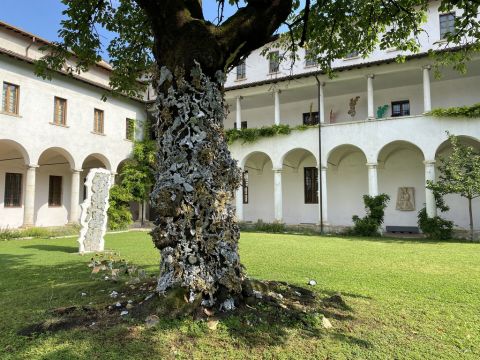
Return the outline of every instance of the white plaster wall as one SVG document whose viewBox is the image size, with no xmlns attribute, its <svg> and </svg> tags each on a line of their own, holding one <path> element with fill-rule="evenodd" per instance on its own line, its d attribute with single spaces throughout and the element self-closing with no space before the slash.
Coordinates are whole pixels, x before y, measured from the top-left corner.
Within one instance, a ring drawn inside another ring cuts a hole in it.
<svg viewBox="0 0 480 360">
<path fill-rule="evenodd" d="M 5 185 L 5 179 L 6 173 L 22 173 L 22 198 L 21 202 L 23 205 L 23 198 L 25 194 L 26 169 L 23 160 L 14 160 L 12 161 L 4 161 L 0 162 L 0 229 L 7 228 L 15 228 L 21 226 L 23 223 L 23 213 L 24 211 L 23 206 L 17 207 L 4 207 Z M 11 154 L 15 157 L 18 157 L 18 154 Z M 4 158 L 12 158 L 10 155 Z"/>
<path fill-rule="evenodd" d="M 457 106 L 471 105 L 480 102 L 480 76 L 468 76 L 468 72 L 467 75 L 457 79 L 433 81 L 431 85 L 432 101 L 432 108 L 441 108 Z"/>
<path fill-rule="evenodd" d="M 130 118 L 142 121 L 146 118 L 144 105 L 126 98 L 116 98 L 110 97 L 105 103 L 101 99 L 102 91 L 94 87 L 60 76 L 51 81 L 45 81 L 36 77 L 31 66 L 0 56 L 0 82 L 5 81 L 20 85 L 19 116 L 12 116 L 0 113 L 0 138 L 11 139 L 25 145 L 31 155 L 31 161 L 36 161 L 45 148 L 56 146 L 62 148 L 69 152 L 75 160 L 75 166 L 80 167 L 84 159 L 89 155 L 95 153 L 101 154 L 108 158 L 113 168 L 117 166 L 119 162 L 127 157 L 131 151 L 132 145 L 130 141 L 125 140 L 125 119 Z M 55 95 L 67 99 L 67 127 L 56 126 L 49 124 L 53 121 L 54 101 Z M 105 116 L 105 136 L 92 134 L 94 108 L 104 110 Z"/>
<path fill-rule="evenodd" d="M 419 210 L 424 207 L 425 201 L 425 170 L 423 162 L 423 156 L 419 151 L 411 149 L 402 149 L 394 152 L 386 162 L 380 166 L 377 171 L 378 175 L 378 183 L 379 193 L 387 193 L 390 197 L 390 201 L 385 211 L 385 219 L 384 226 L 417 226 L 417 215 Z M 415 191 L 415 211 L 404 211 L 396 210 L 397 193 L 399 187 L 414 187 Z"/>
<path fill-rule="evenodd" d="M 35 215 L 35 226 L 62 226 L 68 223 L 68 214 L 71 202 L 70 200 L 71 192 L 71 173 L 69 165 L 54 165 L 56 166 L 45 165 L 38 168 L 36 172 Z M 48 205 L 49 183 L 49 176 L 62 176 L 62 202 L 61 206 L 52 207 Z"/>
<path fill-rule="evenodd" d="M 479 90 L 480 76 L 468 76 L 456 79 L 431 81 L 432 108 L 469 105 L 480 101 L 480 94 Z M 391 105 L 392 101 L 410 100 L 410 115 L 419 115 L 423 113 L 423 85 L 419 82 L 417 85 L 397 86 L 391 88 L 374 90 L 375 113 L 378 107 L 387 104 L 389 107 L 385 117 L 391 117 Z M 352 118 L 348 115 L 350 99 L 360 95 L 356 108 L 356 115 L 353 120 L 363 120 L 367 118 L 367 91 L 339 95 L 329 92 L 328 83 L 325 89 L 325 119 L 329 124 L 330 111 L 333 110 L 335 117 L 334 123 L 351 122 Z M 317 111 L 317 104 L 316 93 L 312 93 L 309 98 L 299 101 L 289 101 L 288 95 L 280 94 L 281 108 L 281 123 L 293 126 L 302 124 L 302 114 L 311 111 Z M 248 121 L 248 128 L 266 126 L 274 125 L 274 106 L 273 102 L 269 105 L 252 108 L 242 108 L 242 121 Z M 232 128 L 236 118 L 236 111 L 232 110 L 225 122 L 225 128 Z M 420 80 L 421 73 L 419 70 L 418 75 Z"/>
<path fill-rule="evenodd" d="M 304 167 L 316 167 L 316 161 L 311 155 L 308 158 L 300 163 L 298 169 L 292 169 L 284 165 L 282 175 L 283 207 L 284 222 L 288 224 L 296 224 L 305 223 L 316 224 L 319 220 L 319 204 L 305 204 L 304 187 Z"/>
<path fill-rule="evenodd" d="M 245 168 L 249 173 L 249 203 L 243 205 L 244 213 L 244 220 L 255 222 L 259 220 L 259 219 L 265 222 L 273 222 L 274 218 L 274 197 L 273 188 L 274 180 L 272 168 L 272 162 L 268 161 L 265 165 L 262 171 L 258 171 L 256 167 L 247 163 Z"/>
<path fill-rule="evenodd" d="M 45 53 L 39 49 L 46 44 L 43 40 L 33 42 L 31 37 L 22 35 L 4 27 L 0 27 L 0 48 L 3 48 L 25 57 L 35 60 L 39 59 L 45 55 Z M 79 75 L 81 78 L 96 82 L 104 86 L 109 86 L 109 81 L 110 71 L 100 66 L 94 66 L 87 72 L 82 73 Z M 71 66 L 75 66 L 75 62 L 70 60 L 67 62 Z"/>
<path fill-rule="evenodd" d="M 35 204 L 36 213 L 35 222 L 37 226 L 49 226 L 62 225 L 67 222 L 70 208 L 70 194 L 71 168 L 81 169 L 86 158 L 92 154 L 97 154 L 109 164 L 105 167 L 115 170 L 119 163 L 130 155 L 132 148 L 132 142 L 125 139 L 126 126 L 125 122 L 126 118 L 137 119 L 141 125 L 146 118 L 145 104 L 122 97 L 109 97 L 106 102 L 100 100 L 103 90 L 60 75 L 54 77 L 53 81 L 45 81 L 35 76 L 31 65 L 0 55 L 0 84 L 5 81 L 20 85 L 19 116 L 13 116 L 0 112 L 0 139 L 12 140 L 22 145 L 26 151 L 31 165 L 38 164 L 40 156 L 49 148 L 59 148 L 72 163 L 64 173 L 63 195 L 64 200 L 61 208 L 50 208 L 46 205 L 48 198 L 48 176 L 42 168 L 37 169 L 37 180 Z M 55 95 L 67 99 L 67 127 L 52 125 Z M 19 227 L 23 222 L 23 210 L 1 209 L 0 214 L 0 226 Z M 105 135 L 92 134 L 94 108 L 104 110 Z M 137 129 L 137 138 L 143 137 L 140 124 Z M 3 146 L 0 142 L 0 154 Z"/>
<path fill-rule="evenodd" d="M 352 122 L 326 125 L 322 127 L 322 165 L 328 164 L 327 178 L 328 198 L 328 221 L 335 225 L 347 225 L 351 223 L 351 215 L 364 215 L 362 196 L 368 193 L 368 180 L 366 163 L 376 163 L 380 152 L 386 145 L 399 140 L 406 141 L 417 146 L 420 150 L 414 155 L 400 152 L 392 157 L 385 165 L 378 170 L 380 191 L 388 191 L 392 197 L 391 207 L 396 199 L 397 188 L 408 183 L 415 184 L 418 210 L 425 200 L 424 188 L 421 183 L 424 178 L 424 168 L 420 159 L 433 160 L 438 148 L 446 139 L 445 130 L 457 135 L 467 135 L 480 141 L 480 119 L 439 119 L 423 116 L 412 116 L 410 117 L 385 119 L 381 120 Z M 262 152 L 268 155 L 276 168 L 281 168 L 285 154 L 294 149 L 302 148 L 318 156 L 318 129 L 314 128 L 303 131 L 295 131 L 288 135 L 262 139 L 250 144 L 234 143 L 230 147 L 233 156 L 242 164 L 249 155 L 255 152 Z M 346 157 L 337 169 L 328 162 L 327 157 L 335 153 L 337 147 L 346 144 L 357 146 L 365 155 L 367 159 Z M 260 193 L 269 195 L 267 208 L 273 220 L 273 173 L 267 180 L 261 183 Z M 464 209 L 462 204 L 453 206 L 450 215 L 459 225 L 466 224 Z M 288 195 L 284 195 L 284 222 L 295 223 L 294 215 L 287 207 Z M 294 185 L 287 170 L 283 176 L 284 194 L 289 193 Z M 402 215 L 398 218 L 403 224 L 415 224 L 414 214 Z M 252 176 L 250 194 L 254 193 L 257 184 Z M 394 213 L 388 209 L 386 221 L 390 222 Z M 256 214 L 245 218 L 253 219 L 264 218 Z M 389 163 L 393 159 L 399 164 Z M 318 210 L 313 213 L 317 217 Z"/>
<path fill-rule="evenodd" d="M 292 67 L 289 61 L 282 62 L 279 73 L 273 74 L 268 74 L 268 66 L 269 62 L 267 58 L 261 55 L 263 48 L 251 52 L 253 53 L 246 59 L 246 79 L 242 80 L 236 80 L 236 69 L 232 70 L 227 77 L 226 88 L 270 79 L 272 80 L 279 79 L 288 75 L 306 73 L 319 70 L 318 66 L 305 66 L 305 51 L 300 49 L 297 55 L 301 58 Z M 420 48 L 420 52 L 426 52 L 431 49 L 438 49 L 442 48 L 446 45 L 440 41 L 439 7 L 440 1 L 430 1 L 429 8 L 427 14 L 427 21 L 421 27 L 426 31 L 419 35 Z M 350 59 L 338 59 L 332 62 L 332 68 L 339 68 L 354 65 L 358 65 L 385 59 L 393 59 L 400 55 L 410 55 L 410 52 L 400 52 L 393 49 L 381 50 L 377 48 L 366 58 L 359 57 Z"/>
<path fill-rule="evenodd" d="M 352 225 L 352 216 L 357 215 L 361 217 L 365 215 L 363 200 L 363 195 L 368 194 L 368 177 L 365 156 L 359 152 L 355 152 L 345 156 L 338 166 L 329 165 L 327 172 L 327 187 L 328 223 L 332 225 Z"/>
</svg>

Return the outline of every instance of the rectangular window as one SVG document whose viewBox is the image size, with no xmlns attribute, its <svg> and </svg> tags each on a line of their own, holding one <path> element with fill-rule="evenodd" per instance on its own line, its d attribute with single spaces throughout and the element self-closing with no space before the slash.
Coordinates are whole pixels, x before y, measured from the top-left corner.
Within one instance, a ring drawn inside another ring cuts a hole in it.
<svg viewBox="0 0 480 360">
<path fill-rule="evenodd" d="M 447 14 L 442 14 L 439 16 L 440 26 L 440 39 L 444 39 L 449 35 L 447 34 L 451 34 L 455 32 L 455 13 L 449 13 Z"/>
<path fill-rule="evenodd" d="M 57 207 L 62 205 L 62 176 L 50 176 L 49 179 L 49 190 L 48 205 L 52 207 Z"/>
<path fill-rule="evenodd" d="M 280 65 L 279 51 L 273 51 L 268 54 L 269 64 L 269 73 L 275 73 L 279 72 L 279 63 Z"/>
<path fill-rule="evenodd" d="M 311 112 L 307 113 L 303 113 L 303 124 L 306 125 L 315 125 L 319 124 L 319 113 L 317 112 Z"/>
<path fill-rule="evenodd" d="M 242 188 L 243 200 L 243 204 L 248 204 L 249 200 L 248 185 L 248 170 L 246 171 L 244 171 L 242 175 Z"/>
<path fill-rule="evenodd" d="M 396 101 L 391 103 L 392 113 L 392 117 L 409 116 L 410 114 L 410 107 L 409 100 L 405 100 L 403 101 Z"/>
<path fill-rule="evenodd" d="M 5 207 L 21 207 L 22 189 L 22 174 L 16 173 L 6 173 L 5 182 L 4 206 Z"/>
<path fill-rule="evenodd" d="M 305 204 L 318 204 L 318 169 L 315 167 L 304 167 L 304 184 Z"/>
<path fill-rule="evenodd" d="M 305 50 L 305 66 L 307 67 L 311 66 L 315 66 L 317 65 L 317 61 L 315 57 L 312 57 L 312 55 L 311 51 L 307 50 Z"/>
<path fill-rule="evenodd" d="M 93 113 L 93 132 L 100 133 L 98 134 L 103 134 L 104 126 L 104 115 L 103 110 L 95 109 Z"/>
<path fill-rule="evenodd" d="M 247 129 L 247 121 L 242 121 L 241 124 L 241 129 Z M 235 121 L 234 125 L 234 129 L 237 129 L 237 124 Z"/>
<path fill-rule="evenodd" d="M 94 109 L 94 132 L 96 133 L 103 134 L 104 132 L 104 110 Z"/>
<path fill-rule="evenodd" d="M 135 120 L 127 118 L 126 121 L 126 139 L 132 141 L 134 141 L 135 137 Z"/>
<path fill-rule="evenodd" d="M 67 105 L 67 101 L 68 100 L 57 97 L 55 97 L 54 100 L 54 124 L 59 125 L 66 125 L 66 117 Z"/>
<path fill-rule="evenodd" d="M 18 114 L 19 92 L 19 86 L 5 82 L 4 81 L 2 92 L 2 111 L 7 113 L 14 114 Z"/>
<path fill-rule="evenodd" d="M 237 74 L 236 75 L 237 80 L 241 80 L 246 78 L 246 65 L 245 61 L 243 61 L 237 66 L 236 70 Z"/>
</svg>

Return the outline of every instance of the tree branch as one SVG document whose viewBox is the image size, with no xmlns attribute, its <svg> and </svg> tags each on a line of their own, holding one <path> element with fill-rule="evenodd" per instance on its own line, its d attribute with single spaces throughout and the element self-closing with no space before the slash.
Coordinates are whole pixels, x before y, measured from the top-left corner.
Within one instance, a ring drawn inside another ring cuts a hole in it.
<svg viewBox="0 0 480 360">
<path fill-rule="evenodd" d="M 216 36 L 220 46 L 226 54 L 230 55 L 226 60 L 224 65 L 227 70 L 238 64 L 240 60 L 252 51 L 261 47 L 270 41 L 271 37 L 281 24 L 286 20 L 292 9 L 293 0 L 250 0 L 246 7 L 241 8 L 221 25 L 216 30 Z"/>
</svg>

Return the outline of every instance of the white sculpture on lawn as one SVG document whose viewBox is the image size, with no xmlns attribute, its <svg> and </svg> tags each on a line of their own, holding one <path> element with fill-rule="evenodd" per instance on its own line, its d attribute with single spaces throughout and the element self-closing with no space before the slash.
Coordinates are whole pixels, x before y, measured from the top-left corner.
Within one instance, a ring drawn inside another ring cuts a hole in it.
<svg viewBox="0 0 480 360">
<path fill-rule="evenodd" d="M 82 210 L 80 219 L 81 229 L 80 236 L 78 240 L 79 244 L 79 252 L 82 253 L 104 251 L 104 236 L 106 232 L 107 224 L 107 212 L 109 205 L 109 191 L 112 184 L 112 176 L 110 171 L 99 168 L 90 170 L 85 183 L 87 194 L 85 201 L 81 205 Z"/>
</svg>

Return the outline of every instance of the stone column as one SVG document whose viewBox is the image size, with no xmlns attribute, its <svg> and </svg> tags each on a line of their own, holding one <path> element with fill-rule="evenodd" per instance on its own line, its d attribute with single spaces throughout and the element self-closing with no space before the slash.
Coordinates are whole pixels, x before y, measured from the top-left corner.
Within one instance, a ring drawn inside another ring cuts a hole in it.
<svg viewBox="0 0 480 360">
<path fill-rule="evenodd" d="M 146 200 L 144 200 L 142 206 L 143 218 L 144 222 L 145 222 L 149 221 L 147 217 L 147 211 L 148 201 Z"/>
<path fill-rule="evenodd" d="M 279 93 L 280 95 L 280 90 L 275 90 L 274 94 L 275 104 L 275 125 L 280 125 L 280 98 Z"/>
<path fill-rule="evenodd" d="M 319 118 L 321 124 L 325 123 L 325 99 L 324 92 L 325 82 L 321 82 L 320 85 L 320 99 L 319 114 Z"/>
<path fill-rule="evenodd" d="M 322 165 L 319 179 L 321 179 L 322 184 L 322 202 L 320 205 L 320 200 L 319 203 L 319 209 L 321 205 L 321 207 L 322 208 L 323 222 L 324 225 L 328 223 L 328 208 L 327 204 L 328 204 L 327 198 L 328 200 L 327 193 L 327 167 Z"/>
<path fill-rule="evenodd" d="M 431 66 L 427 65 L 422 68 L 423 70 L 423 85 L 424 105 L 424 112 L 428 112 L 432 110 L 431 103 L 431 95 L 430 78 L 430 74 Z"/>
<path fill-rule="evenodd" d="M 283 204 L 282 181 L 282 169 L 273 169 L 274 173 L 274 206 L 275 222 L 282 223 L 283 221 Z"/>
<path fill-rule="evenodd" d="M 237 221 L 241 222 L 242 221 L 244 220 L 243 211 L 243 186 L 241 185 L 236 191 L 235 199 L 236 203 L 236 213 Z"/>
<path fill-rule="evenodd" d="M 379 194 L 378 189 L 377 167 L 377 163 L 367 163 L 368 171 L 368 177 L 369 195 L 372 196 L 376 196 Z"/>
<path fill-rule="evenodd" d="M 34 226 L 34 215 L 35 195 L 36 169 L 40 166 L 36 165 L 28 165 L 27 167 L 26 184 L 25 188 L 24 205 L 24 218 L 23 227 L 29 227 Z"/>
<path fill-rule="evenodd" d="M 367 76 L 367 87 L 368 107 L 368 118 L 371 119 L 375 119 L 374 99 L 374 95 L 373 84 L 374 74 L 370 74 L 368 75 Z"/>
<path fill-rule="evenodd" d="M 80 169 L 72 169 L 71 186 L 70 206 L 69 219 L 69 224 L 76 224 L 79 222 L 80 214 L 80 209 L 79 205 L 80 201 L 80 177 L 82 170 Z"/>
<path fill-rule="evenodd" d="M 241 102 L 242 98 L 241 96 L 237 96 L 236 101 L 236 125 L 238 130 L 242 129 L 241 128 L 242 117 L 241 110 Z"/>
<path fill-rule="evenodd" d="M 434 195 L 432 190 L 425 188 L 426 202 L 426 209 L 428 217 L 435 217 L 437 214 L 437 210 Z M 435 160 L 428 160 L 424 161 L 425 169 L 425 185 L 428 180 L 435 181 Z"/>
</svg>

